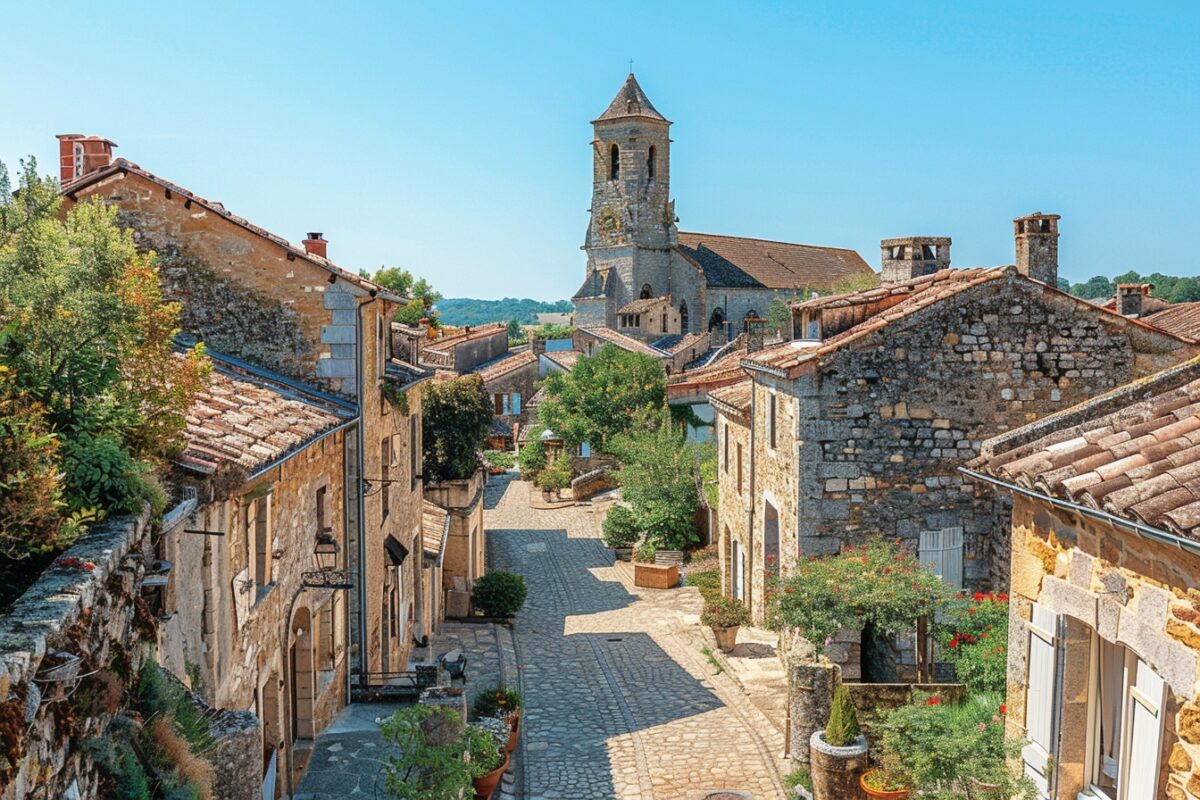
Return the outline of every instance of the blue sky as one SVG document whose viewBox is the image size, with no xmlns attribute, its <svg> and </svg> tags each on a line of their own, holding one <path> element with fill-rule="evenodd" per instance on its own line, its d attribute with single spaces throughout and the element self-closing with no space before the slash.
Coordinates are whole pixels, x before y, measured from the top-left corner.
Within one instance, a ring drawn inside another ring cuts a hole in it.
<svg viewBox="0 0 1200 800">
<path fill-rule="evenodd" d="M 1012 262 L 1011 218 L 1034 210 L 1061 213 L 1061 274 L 1074 280 L 1128 271 L 1200 274 L 1195 242 L 1200 206 L 1200 10 L 1197 4 L 1069 3 L 606 3 L 146 3 L 29 3 L 5 9 L 7 66 L 0 96 L 0 158 L 11 165 L 30 152 L 53 171 L 58 132 L 99 134 L 119 142 L 118 153 L 298 243 L 307 229 L 326 232 L 332 258 L 348 267 L 402 266 L 429 278 L 446 296 L 563 298 L 578 288 L 585 263 L 581 250 L 590 195 L 590 125 L 622 84 L 631 57 L 639 80 L 660 111 L 673 121 L 672 179 L 681 229 L 853 247 L 877 268 L 880 237 L 950 234 L 957 267 Z"/>
</svg>

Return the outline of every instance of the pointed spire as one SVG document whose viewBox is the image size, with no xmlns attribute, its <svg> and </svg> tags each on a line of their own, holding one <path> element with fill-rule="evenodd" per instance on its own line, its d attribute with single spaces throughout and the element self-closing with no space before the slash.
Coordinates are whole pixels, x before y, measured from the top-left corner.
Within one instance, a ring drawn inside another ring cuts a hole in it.
<svg viewBox="0 0 1200 800">
<path fill-rule="evenodd" d="M 654 107 L 638 83 L 633 73 L 630 72 L 625 82 L 605 112 L 592 122 L 628 117 L 640 117 L 652 119 L 664 122 L 668 122 Z"/>
</svg>

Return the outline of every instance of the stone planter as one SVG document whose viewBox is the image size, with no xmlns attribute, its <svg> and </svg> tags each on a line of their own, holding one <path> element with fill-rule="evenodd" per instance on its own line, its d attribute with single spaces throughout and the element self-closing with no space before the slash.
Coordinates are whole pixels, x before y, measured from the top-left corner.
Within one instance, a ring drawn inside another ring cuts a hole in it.
<svg viewBox="0 0 1200 800">
<path fill-rule="evenodd" d="M 473 780 L 473 786 L 476 800 L 490 800 L 501 779 L 508 767 L 509 763 L 509 757 L 506 753 L 504 760 L 501 765 L 494 770 L 480 777 Z"/>
<path fill-rule="evenodd" d="M 861 735 L 850 745 L 841 747 L 828 744 L 825 740 L 824 731 L 818 730 L 813 733 L 810 739 L 810 766 L 813 784 L 813 793 L 815 800 L 861 800 L 863 796 L 859 778 L 868 766 L 868 747 L 866 739 Z"/>
<path fill-rule="evenodd" d="M 740 626 L 718 627 L 711 628 L 716 639 L 718 647 L 722 652 L 727 653 L 731 652 L 736 646 L 736 638 Z"/>
<path fill-rule="evenodd" d="M 616 560 L 628 562 L 632 560 L 633 547 L 621 547 L 619 548 L 613 548 L 614 555 Z"/>
<path fill-rule="evenodd" d="M 873 773 L 879 772 L 877 769 L 869 769 L 860 776 L 860 786 L 865 796 L 874 800 L 905 800 L 909 797 L 910 789 L 892 790 L 886 790 L 872 789 L 867 783 L 868 777 Z"/>
<path fill-rule="evenodd" d="M 636 563 L 634 567 L 634 586 L 645 588 L 668 589 L 679 584 L 679 574 L 678 567 L 674 565 L 663 565 L 640 563 Z"/>
</svg>

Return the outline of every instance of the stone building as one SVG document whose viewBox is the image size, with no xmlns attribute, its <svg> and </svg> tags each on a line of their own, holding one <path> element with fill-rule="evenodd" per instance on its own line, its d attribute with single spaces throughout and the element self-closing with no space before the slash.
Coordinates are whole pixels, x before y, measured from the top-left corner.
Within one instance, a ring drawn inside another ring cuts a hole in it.
<svg viewBox="0 0 1200 800">
<path fill-rule="evenodd" d="M 476 579 L 485 573 L 486 534 L 483 522 L 483 490 L 486 476 L 482 470 L 477 470 L 470 478 L 429 483 L 425 485 L 425 499 L 447 515 L 444 543 L 440 557 L 440 570 L 444 595 L 444 615 L 455 617 L 466 617 L 469 610 L 470 592 Z"/>
<path fill-rule="evenodd" d="M 95 198 L 117 206 L 119 223 L 131 229 L 140 247 L 157 252 L 167 299 L 181 303 L 183 333 L 203 341 L 234 365 L 260 369 L 344 400 L 353 408 L 353 422 L 342 434 L 345 456 L 329 454 L 331 475 L 339 475 L 345 532 L 342 565 L 350 571 L 354 588 L 347 593 L 345 615 L 351 673 L 364 677 L 405 668 L 413 639 L 423 637 L 435 619 L 429 609 L 416 605 L 423 596 L 421 559 L 408 556 L 422 551 L 421 409 L 419 385 L 430 373 L 405 360 L 409 352 L 391 353 L 391 319 L 402 298 L 328 259 L 326 238 L 311 232 L 300 247 L 228 211 L 221 203 L 201 197 L 125 159 L 113 158 L 111 141 L 70 134 L 60 137 L 62 191 L 67 205 Z M 300 514 L 300 508 L 276 508 L 275 515 Z M 232 595 L 232 584 L 221 589 Z"/>
<path fill-rule="evenodd" d="M 743 330 L 743 319 L 763 316 L 775 296 L 793 297 L 806 290 L 831 291 L 846 281 L 871 275 L 871 270 L 854 250 L 787 243 L 758 239 L 678 231 L 674 203 L 670 196 L 670 122 L 655 109 L 631 73 L 608 108 L 593 123 L 593 189 L 589 224 L 583 248 L 587 254 L 586 276 L 574 298 L 576 326 L 588 329 L 612 329 L 642 341 L 708 332 L 717 346 Z"/>
<path fill-rule="evenodd" d="M 1200 360 L 1196 359 L 984 442 L 979 457 L 963 471 L 968 477 L 1012 496 L 1010 612 L 1007 717 L 1008 735 L 1027 742 L 1021 756 L 1026 774 L 1037 783 L 1042 797 L 1157 798 L 1184 800 L 1200 797 L 1200 593 L 1196 589 L 1200 566 Z"/>
<path fill-rule="evenodd" d="M 1053 276 L 1052 246 L 1021 247 L 1017 266 L 911 274 L 938 267 L 937 258 L 904 259 L 911 271 L 891 270 L 892 281 L 876 289 L 809 300 L 794 306 L 794 327 L 808 335 L 747 356 L 741 364 L 749 374 L 749 449 L 743 453 L 748 509 L 730 505 L 728 513 L 746 513 L 747 518 L 727 521 L 723 506 L 720 525 L 732 533 L 721 549 L 728 564 L 734 551 L 745 554 L 744 574 L 732 580 L 745 585 L 754 615 L 761 618 L 764 605 L 758 578 L 766 568 L 788 570 L 800 557 L 834 553 L 869 536 L 899 537 L 952 584 L 973 588 L 1000 587 L 1007 582 L 1007 542 L 994 536 L 995 500 L 964 482 L 956 467 L 977 454 L 980 441 L 1184 359 L 1198 349 L 1190 342 L 1066 294 L 1030 275 Z M 742 424 L 718 392 L 718 441 L 739 439 Z M 1056 217 L 1036 215 L 1048 221 L 1042 234 L 1048 242 L 1057 240 Z M 1021 252 L 1040 254 L 1034 264 Z"/>
<path fill-rule="evenodd" d="M 302 766 L 312 740 L 339 712 L 347 700 L 346 572 L 320 573 L 321 566 L 337 569 L 346 545 L 344 462 L 347 433 L 356 423 L 353 403 L 249 366 L 237 366 L 210 352 L 215 368 L 208 387 L 196 398 L 187 416 L 186 446 L 178 459 L 175 482 L 199 501 L 188 523 L 162 535 L 158 552 L 172 567 L 159 596 L 158 654 L 161 664 L 185 679 L 216 708 L 252 709 L 263 723 L 262 774 L 285 776 L 290 766 Z"/>
</svg>

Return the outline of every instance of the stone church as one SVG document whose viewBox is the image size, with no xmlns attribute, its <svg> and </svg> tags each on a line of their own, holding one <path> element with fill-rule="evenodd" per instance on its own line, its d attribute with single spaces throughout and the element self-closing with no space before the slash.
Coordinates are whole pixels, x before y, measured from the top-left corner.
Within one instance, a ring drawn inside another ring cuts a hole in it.
<svg viewBox="0 0 1200 800">
<path fill-rule="evenodd" d="M 584 283 L 573 297 L 577 326 L 586 330 L 607 329 L 666 350 L 687 334 L 708 334 L 714 347 L 742 332 L 744 319 L 765 316 L 771 300 L 778 295 L 789 297 L 807 289 L 827 294 L 848 280 L 873 274 L 866 262 L 853 250 L 712 234 L 680 232 L 670 191 L 670 121 L 656 110 L 631 72 L 611 104 L 593 123 L 593 194 L 586 240 L 587 265 Z"/>
</svg>

